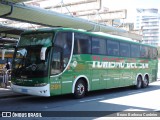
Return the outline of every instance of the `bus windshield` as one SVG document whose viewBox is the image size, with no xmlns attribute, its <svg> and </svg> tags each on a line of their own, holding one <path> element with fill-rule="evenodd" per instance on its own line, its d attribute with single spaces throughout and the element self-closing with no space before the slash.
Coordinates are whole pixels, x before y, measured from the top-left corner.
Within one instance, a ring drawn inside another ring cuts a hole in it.
<svg viewBox="0 0 160 120">
<path fill-rule="evenodd" d="M 50 33 L 41 33 L 39 34 L 31 34 L 22 36 L 20 40 L 19 45 L 16 50 L 15 53 L 15 57 L 14 57 L 12 69 L 13 69 L 12 74 L 12 76 L 21 77 L 21 76 L 25 76 L 28 78 L 33 77 L 31 78 L 36 77 L 47 76 L 48 72 L 48 59 L 51 48 L 52 38 L 53 35 Z M 46 57 L 43 61 L 41 58 L 41 51 L 44 46 L 45 46 L 46 50 L 45 51 L 45 57 Z"/>
<path fill-rule="evenodd" d="M 33 34 L 28 34 L 22 35 L 20 40 L 18 46 L 24 46 L 39 45 L 44 45 L 42 46 L 47 47 L 51 46 L 52 41 L 53 33 L 33 33 L 35 34 L 31 33 Z"/>
</svg>

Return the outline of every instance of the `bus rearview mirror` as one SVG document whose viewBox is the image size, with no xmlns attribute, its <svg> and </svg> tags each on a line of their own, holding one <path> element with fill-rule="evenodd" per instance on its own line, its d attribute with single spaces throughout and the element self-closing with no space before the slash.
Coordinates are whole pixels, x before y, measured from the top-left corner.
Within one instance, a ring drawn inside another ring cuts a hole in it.
<svg viewBox="0 0 160 120">
<path fill-rule="evenodd" d="M 41 60 L 45 60 L 45 56 L 47 48 L 48 47 L 42 47 L 41 49 L 40 58 Z"/>
</svg>

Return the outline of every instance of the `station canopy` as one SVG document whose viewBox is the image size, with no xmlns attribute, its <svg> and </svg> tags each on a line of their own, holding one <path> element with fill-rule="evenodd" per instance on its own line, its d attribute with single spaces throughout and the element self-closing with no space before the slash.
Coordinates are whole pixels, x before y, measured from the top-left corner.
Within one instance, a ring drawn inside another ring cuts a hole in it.
<svg viewBox="0 0 160 120">
<path fill-rule="evenodd" d="M 4 0 L 0 2 L 0 18 L 3 18 L 16 21 L 24 22 L 28 23 L 35 24 L 47 27 L 64 27 L 68 28 L 81 29 L 92 32 L 101 32 L 114 34 L 118 33 L 118 35 L 127 37 L 131 37 L 131 35 L 128 31 L 118 28 L 103 24 L 95 22 L 80 18 L 69 15 L 64 14 L 49 10 L 38 7 L 34 7 L 26 4 L 21 3 L 24 2 L 29 1 L 31 0 Z M 133 39 L 137 39 L 135 38 L 133 37 Z"/>
<path fill-rule="evenodd" d="M 2 25 L 0 25 L 0 48 L 5 48 L 12 47 L 16 45 L 19 39 L 20 34 L 25 31 L 23 30 L 25 29 L 22 29 L 11 27 L 6 26 Z"/>
</svg>

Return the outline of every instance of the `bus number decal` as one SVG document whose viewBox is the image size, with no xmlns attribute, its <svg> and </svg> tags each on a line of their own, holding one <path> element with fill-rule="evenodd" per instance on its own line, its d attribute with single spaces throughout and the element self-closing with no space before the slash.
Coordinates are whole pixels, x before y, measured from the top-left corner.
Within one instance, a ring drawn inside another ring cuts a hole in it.
<svg viewBox="0 0 160 120">
<path fill-rule="evenodd" d="M 61 84 L 52 84 L 50 87 L 50 89 L 55 89 L 53 90 L 57 89 L 61 89 Z"/>
</svg>

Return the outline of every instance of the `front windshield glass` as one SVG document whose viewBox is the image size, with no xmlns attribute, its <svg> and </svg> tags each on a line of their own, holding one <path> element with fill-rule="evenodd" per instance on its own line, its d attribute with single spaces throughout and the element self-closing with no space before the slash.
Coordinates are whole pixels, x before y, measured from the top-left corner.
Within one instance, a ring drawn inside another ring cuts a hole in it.
<svg viewBox="0 0 160 120">
<path fill-rule="evenodd" d="M 38 77 L 47 76 L 48 70 L 48 64 L 49 56 L 51 48 L 52 38 L 53 34 L 49 33 L 43 33 L 38 34 L 34 34 L 21 36 L 23 37 L 21 38 L 18 46 L 15 52 L 15 56 L 13 60 L 13 63 L 12 70 L 13 68 L 12 75 L 13 76 L 17 77 L 26 76 L 27 78 L 32 77 Z M 45 55 L 45 59 L 43 61 L 41 58 L 41 51 L 44 46 L 46 47 Z"/>
<path fill-rule="evenodd" d="M 18 46 L 24 46 L 39 45 L 44 45 L 42 46 L 47 47 L 51 46 L 52 41 L 53 33 L 37 33 L 35 34 L 30 34 L 22 35 L 20 40 Z"/>
</svg>

